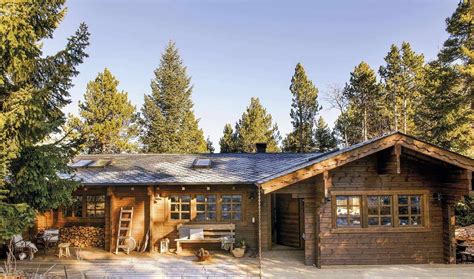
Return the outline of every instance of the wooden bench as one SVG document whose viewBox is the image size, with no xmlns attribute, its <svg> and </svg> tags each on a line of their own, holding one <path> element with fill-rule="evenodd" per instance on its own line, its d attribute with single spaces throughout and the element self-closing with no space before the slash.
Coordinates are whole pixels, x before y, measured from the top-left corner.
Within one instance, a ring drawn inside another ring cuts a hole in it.
<svg viewBox="0 0 474 279">
<path fill-rule="evenodd" d="M 182 252 L 182 243 L 222 243 L 222 238 L 229 235 L 231 239 L 230 244 L 231 251 L 233 249 L 233 245 L 235 241 L 235 224 L 198 224 L 192 223 L 194 224 L 181 224 L 177 226 L 178 232 L 188 229 L 203 229 L 204 239 L 189 239 L 189 232 L 185 235 L 179 235 L 179 238 L 175 240 L 177 245 L 177 249 L 176 252 L 178 253 Z"/>
</svg>

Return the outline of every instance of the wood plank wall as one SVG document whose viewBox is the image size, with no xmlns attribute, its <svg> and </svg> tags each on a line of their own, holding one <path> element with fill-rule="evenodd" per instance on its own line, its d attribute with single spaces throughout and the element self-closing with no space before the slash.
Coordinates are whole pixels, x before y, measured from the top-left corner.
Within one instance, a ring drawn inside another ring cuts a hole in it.
<svg viewBox="0 0 474 279">
<path fill-rule="evenodd" d="M 434 199 L 433 194 L 440 191 L 442 178 L 438 171 L 402 156 L 401 163 L 401 173 L 397 174 L 393 160 L 384 163 L 382 174 L 380 167 L 377 163 L 377 155 L 372 155 L 348 164 L 330 172 L 333 184 L 332 191 L 356 190 L 360 191 L 375 190 L 429 190 L 429 203 L 430 227 L 429 231 L 419 232 L 352 233 L 332 233 L 332 215 L 330 202 L 324 204 L 321 208 L 322 213 L 320 225 L 321 259 L 321 265 L 354 264 L 403 264 L 426 263 L 445 263 L 445 246 L 452 230 L 446 226 L 449 213 L 443 202 Z"/>
</svg>

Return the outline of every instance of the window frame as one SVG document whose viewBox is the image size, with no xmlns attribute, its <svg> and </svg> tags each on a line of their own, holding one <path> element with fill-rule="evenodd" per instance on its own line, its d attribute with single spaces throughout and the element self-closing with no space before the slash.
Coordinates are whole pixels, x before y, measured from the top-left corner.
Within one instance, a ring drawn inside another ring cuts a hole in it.
<svg viewBox="0 0 474 279">
<path fill-rule="evenodd" d="M 173 194 L 169 196 L 169 219 L 175 221 L 187 221 L 192 220 L 192 214 L 191 216 L 193 195 L 185 193 L 181 193 L 183 194 Z M 183 202 L 181 198 L 185 196 L 189 196 L 189 202 Z M 182 211 L 182 207 L 184 203 L 184 205 L 189 205 L 189 210 Z M 173 202 L 171 201 L 171 197 L 175 197 L 174 196 L 178 197 L 178 201 L 177 202 Z M 173 204 L 177 205 L 179 209 L 174 211 L 172 210 L 172 206 Z M 179 218 L 177 219 L 171 218 L 172 214 L 178 214 Z M 184 214 L 188 214 L 190 218 L 182 218 L 183 213 Z"/>
<path fill-rule="evenodd" d="M 197 223 L 239 223 L 241 224 L 246 222 L 245 210 L 246 208 L 246 200 L 249 196 L 243 192 L 226 191 L 222 192 L 216 191 L 204 191 L 184 191 L 180 192 L 176 191 L 161 191 L 160 193 L 165 200 L 165 217 L 167 222 L 178 223 L 190 222 Z M 197 220 L 197 204 L 196 196 L 201 195 L 207 196 L 214 195 L 216 196 L 216 219 L 212 220 Z M 190 219 L 171 219 L 171 206 L 170 197 L 176 195 L 187 195 L 191 196 Z M 222 195 L 241 195 L 241 210 L 240 212 L 241 216 L 241 220 L 222 219 Z"/>
<path fill-rule="evenodd" d="M 75 213 L 77 211 L 76 207 L 72 208 L 73 212 L 73 216 L 66 216 L 65 213 L 67 207 L 70 207 L 68 206 L 61 206 L 60 210 L 57 211 L 61 213 L 61 219 L 64 220 L 70 221 L 83 220 L 90 220 L 94 222 L 101 220 L 99 221 L 101 221 L 105 219 L 107 214 L 107 195 L 103 193 L 82 193 L 80 194 L 76 194 L 72 196 L 75 198 L 80 197 L 81 199 L 81 205 L 82 216 L 76 216 Z M 102 216 L 88 216 L 87 209 L 87 197 L 89 197 L 90 196 L 103 196 L 104 198 L 104 211 L 103 209 L 104 215 Z"/>
<path fill-rule="evenodd" d="M 380 190 L 358 191 L 333 191 L 331 193 L 331 211 L 332 221 L 331 232 L 336 233 L 369 233 L 392 232 L 425 232 L 431 230 L 429 208 L 430 195 L 430 190 Z M 336 209 L 337 208 L 336 201 L 337 196 L 361 196 L 361 213 L 362 223 L 361 227 L 338 227 L 336 223 L 337 214 Z M 368 226 L 368 202 L 367 198 L 370 196 L 391 196 L 391 206 L 392 226 Z M 399 226 L 398 205 L 398 196 L 415 196 L 417 195 L 421 196 L 421 225 L 413 226 Z"/>
<path fill-rule="evenodd" d="M 94 218 L 98 219 L 101 218 L 105 218 L 106 214 L 106 195 L 100 194 L 94 194 L 90 195 L 83 195 L 83 199 L 85 207 L 83 205 L 83 216 L 84 214 L 84 208 L 85 210 L 85 217 L 88 218 Z M 100 216 L 90 216 L 89 213 L 88 202 L 89 204 L 88 198 L 90 197 L 95 197 L 95 198 L 99 197 L 103 197 L 103 202 L 104 206 L 103 209 L 97 209 L 97 200 L 94 201 L 94 211 L 95 215 L 98 211 L 102 211 L 104 215 Z"/>
</svg>

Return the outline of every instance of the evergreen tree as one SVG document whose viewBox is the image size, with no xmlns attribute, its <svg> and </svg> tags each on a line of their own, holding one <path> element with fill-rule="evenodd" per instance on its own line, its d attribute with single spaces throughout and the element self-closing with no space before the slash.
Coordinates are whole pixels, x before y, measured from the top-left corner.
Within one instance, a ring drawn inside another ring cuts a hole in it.
<svg viewBox="0 0 474 279">
<path fill-rule="evenodd" d="M 446 19 L 447 29 L 449 37 L 445 42 L 438 56 L 438 60 L 430 63 L 426 66 L 425 77 L 421 102 L 422 105 L 418 107 L 416 113 L 417 117 L 416 122 L 419 128 L 419 137 L 444 147 L 474 157 L 474 131 L 472 127 L 474 121 L 473 104 L 474 94 L 472 88 L 474 76 L 474 59 L 472 27 L 473 9 L 473 3 L 469 0 L 462 0 L 451 17 Z"/>
<path fill-rule="evenodd" d="M 65 122 L 65 117 L 61 109 L 70 102 L 68 90 L 72 87 L 72 78 L 78 74 L 77 67 L 87 55 L 83 52 L 88 43 L 89 34 L 85 25 L 81 24 L 75 35 L 70 37 L 65 48 L 53 55 L 44 56 L 42 52 L 42 41 L 53 37 L 53 33 L 65 15 L 64 1 L 13 1 L 5 2 L 0 5 L 0 68 L 0 230 L 0 241 L 3 242 L 21 231 L 32 222 L 35 212 L 57 207 L 71 200 L 71 195 L 78 183 L 64 177 L 70 172 L 67 164 L 75 153 L 76 144 L 65 141 L 65 136 L 53 141 L 53 135 L 61 132 L 61 128 Z"/>
<path fill-rule="evenodd" d="M 390 51 L 385 58 L 387 65 L 380 67 L 379 72 L 384 81 L 384 88 L 386 97 L 384 101 L 388 104 L 386 113 L 392 121 L 389 130 L 401 130 L 405 133 L 413 134 L 415 129 L 414 120 L 414 110 L 419 104 L 419 92 L 422 79 L 422 73 L 424 61 L 423 55 L 417 55 L 411 48 L 409 43 L 403 41 L 401 51 L 394 45 L 392 45 Z"/>
<path fill-rule="evenodd" d="M 143 118 L 142 121 L 143 131 L 141 139 L 147 152 L 164 153 L 199 153 L 206 152 L 207 147 L 203 132 L 198 126 L 198 119 L 196 119 L 193 110 L 193 104 L 191 100 L 192 88 L 191 81 L 186 72 L 186 67 L 184 66 L 174 42 L 170 42 L 161 57 L 160 66 L 154 71 L 155 77 L 151 83 L 152 92 L 151 95 L 145 95 L 144 105 L 142 109 Z"/>
<path fill-rule="evenodd" d="M 383 113 L 383 103 L 381 99 L 381 85 L 377 82 L 375 73 L 366 62 L 361 62 L 354 70 L 351 74 L 349 86 L 344 90 L 344 94 L 347 99 L 352 112 L 350 116 L 354 118 L 350 122 L 356 123 L 360 127 L 361 133 L 357 142 L 369 140 L 368 139 L 382 134 L 387 130 L 387 118 Z"/>
<path fill-rule="evenodd" d="M 318 90 L 308 78 L 302 65 L 298 63 L 291 81 L 290 90 L 292 94 L 292 102 L 290 114 L 292 120 L 293 130 L 283 142 L 284 148 L 285 151 L 300 152 L 308 152 L 314 148 L 313 134 L 316 117 L 321 108 L 318 103 L 317 99 L 318 95 Z"/>
<path fill-rule="evenodd" d="M 210 138 L 209 135 L 206 141 L 207 147 L 207 151 L 212 154 L 213 152 L 214 154 L 215 149 L 213 145 L 213 143 Z"/>
<path fill-rule="evenodd" d="M 85 95 L 85 102 L 79 104 L 81 120 L 76 121 L 76 127 L 85 138 L 84 150 L 89 154 L 100 153 L 116 153 L 136 151 L 138 148 L 137 144 L 134 140 L 138 135 L 138 128 L 136 123 L 137 115 L 135 108 L 128 99 L 128 93 L 123 91 L 118 91 L 117 87 L 119 82 L 106 67 L 103 72 L 98 74 L 96 78 L 88 83 Z"/>
<path fill-rule="evenodd" d="M 256 152 L 256 143 L 267 143 L 267 151 L 272 152 L 279 152 L 278 141 L 279 143 L 280 137 L 277 125 L 273 124 L 271 115 L 267 113 L 265 108 L 261 104 L 258 98 L 251 98 L 251 102 L 244 113 L 242 115 L 241 119 L 236 123 L 235 130 L 236 136 L 237 152 L 248 152 L 246 153 Z"/>
<path fill-rule="evenodd" d="M 232 153 L 237 152 L 237 141 L 236 136 L 231 125 L 232 124 L 227 123 L 224 128 L 223 133 L 223 135 L 219 142 L 220 148 L 220 152 L 223 153 Z"/>
<path fill-rule="evenodd" d="M 327 151 L 335 149 L 337 147 L 337 143 L 336 139 L 328 126 L 324 120 L 322 116 L 318 119 L 316 126 L 315 133 L 315 137 L 314 142 L 315 140 L 316 151 L 321 152 L 327 152 Z"/>
</svg>

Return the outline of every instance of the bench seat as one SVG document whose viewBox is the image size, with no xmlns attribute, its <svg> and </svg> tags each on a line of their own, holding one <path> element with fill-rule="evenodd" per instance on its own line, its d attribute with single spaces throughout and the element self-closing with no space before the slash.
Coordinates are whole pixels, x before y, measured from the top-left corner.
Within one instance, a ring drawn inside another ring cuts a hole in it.
<svg viewBox="0 0 474 279">
<path fill-rule="evenodd" d="M 204 237 L 203 239 L 189 239 L 188 236 L 184 237 L 180 235 L 180 238 L 175 239 L 177 246 L 176 253 L 182 253 L 182 248 L 181 243 L 222 243 L 222 238 L 227 236 L 227 237 L 231 236 L 230 247 L 232 251 L 235 240 L 235 224 L 198 224 L 194 223 L 192 224 L 181 224 L 177 226 L 177 230 L 184 229 L 202 229 Z"/>
</svg>

